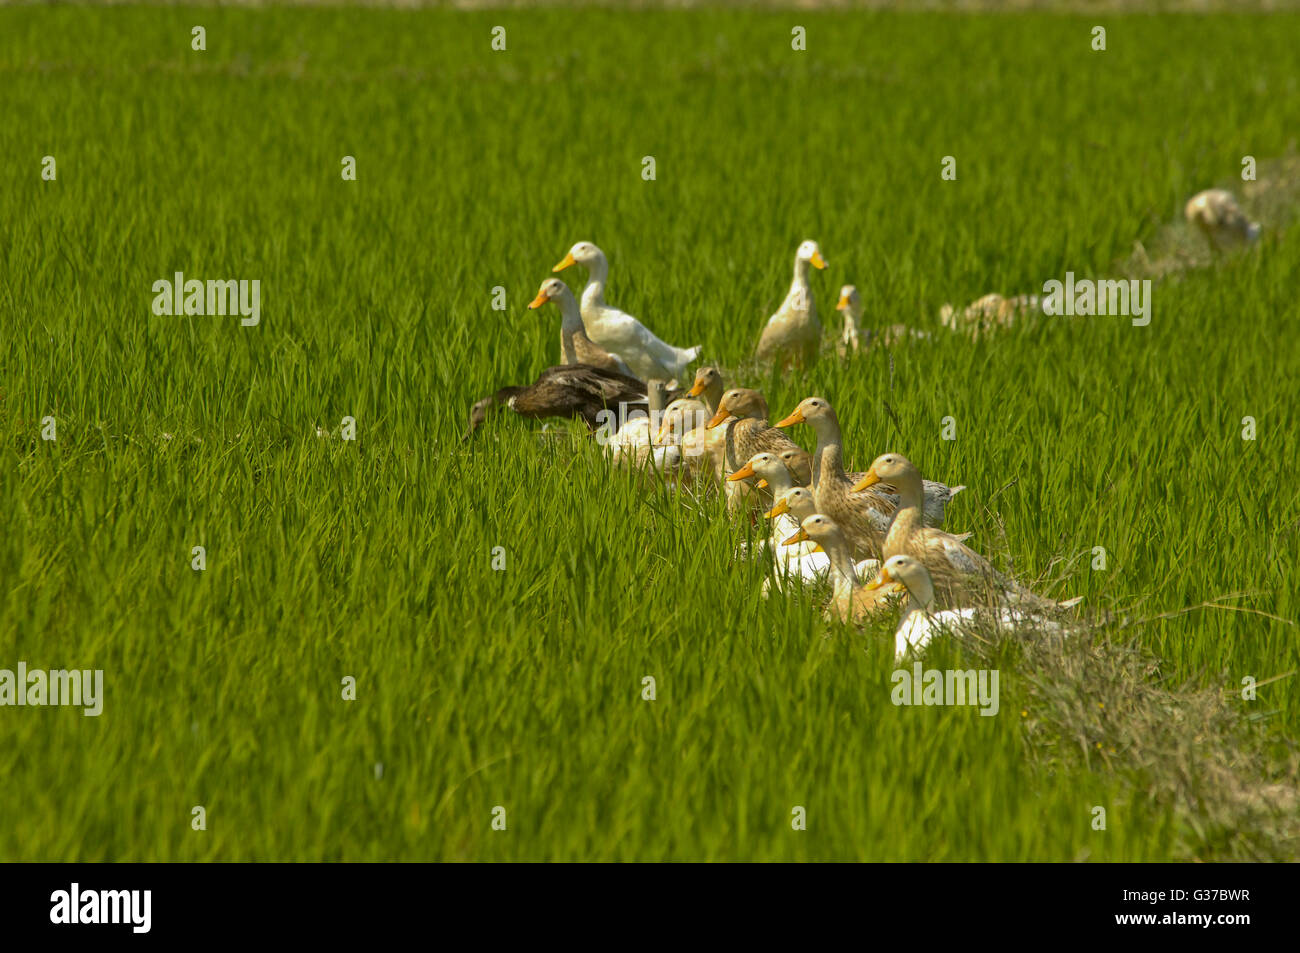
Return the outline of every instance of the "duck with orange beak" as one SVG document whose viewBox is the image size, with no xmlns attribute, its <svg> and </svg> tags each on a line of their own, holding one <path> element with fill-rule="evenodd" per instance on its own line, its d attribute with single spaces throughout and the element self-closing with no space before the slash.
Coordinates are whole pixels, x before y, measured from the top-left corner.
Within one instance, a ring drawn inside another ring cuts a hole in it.
<svg viewBox="0 0 1300 953">
<path fill-rule="evenodd" d="M 840 339 L 836 346 L 840 358 L 847 358 L 860 349 L 860 333 L 858 324 L 862 316 L 862 306 L 859 291 L 854 285 L 847 284 L 842 287 L 836 308 L 843 318 L 843 328 Z"/>
<path fill-rule="evenodd" d="M 636 376 L 648 380 L 652 378 L 675 380 L 684 376 L 686 367 L 698 357 L 701 347 L 678 348 L 664 342 L 634 317 L 605 303 L 604 293 L 609 267 L 605 254 L 594 244 L 584 241 L 575 244 L 553 270 L 558 272 L 579 264 L 588 270 L 588 280 L 581 297 L 580 312 L 590 338 L 609 352 L 619 354 Z"/>
<path fill-rule="evenodd" d="M 802 583 L 815 582 L 826 577 L 830 570 L 830 560 L 824 549 L 802 531 L 802 523 L 817 513 L 810 488 L 795 486 L 777 495 L 773 506 L 764 516 L 773 523 L 772 537 L 775 542 L 776 572 L 773 579 L 764 582 L 764 595 L 773 585 L 780 591 L 786 591 L 788 582 L 795 581 Z M 859 579 L 870 578 L 880 566 L 877 560 L 867 559 L 855 563 L 854 570 Z"/>
<path fill-rule="evenodd" d="M 979 606 L 937 610 L 934 586 L 929 572 L 922 562 L 910 556 L 901 554 L 890 557 L 867 587 L 871 591 L 885 594 L 904 592 L 908 595 L 895 632 L 896 660 L 919 656 L 936 636 L 977 635 L 986 643 L 1000 630 L 1011 630 L 1016 633 L 1058 637 L 1072 633 L 1076 627 L 1020 607 Z"/>
<path fill-rule="evenodd" d="M 725 389 L 724 379 L 720 371 L 715 366 L 704 366 L 697 369 L 692 386 L 688 392 L 688 396 L 703 400 L 708 410 L 710 418 L 715 414 Z"/>
<path fill-rule="evenodd" d="M 820 348 L 822 331 L 809 280 L 810 267 L 824 271 L 828 266 L 816 241 L 808 240 L 800 244 L 795 255 L 793 280 L 787 295 L 778 310 L 768 320 L 760 337 L 756 352 L 756 359 L 763 363 L 773 363 L 783 367 L 794 365 L 809 367 L 816 361 Z"/>
<path fill-rule="evenodd" d="M 710 430 L 725 426 L 724 445 L 725 470 L 728 475 L 736 473 L 755 453 L 767 452 L 778 453 L 797 447 L 789 437 L 768 424 L 768 404 L 758 391 L 746 388 L 733 388 L 724 392 L 716 412 L 707 425 Z M 755 500 L 755 490 L 746 483 L 728 480 L 724 485 L 729 507 L 734 510 Z"/>
<path fill-rule="evenodd" d="M 826 556 L 832 587 L 832 597 L 825 610 L 827 617 L 844 622 L 856 623 L 886 606 L 892 593 L 870 589 L 862 583 L 863 574 L 875 572 L 880 564 L 874 560 L 865 560 L 855 565 L 850 542 L 840 526 L 832 518 L 818 512 L 807 517 L 802 521 L 799 532 L 788 538 L 784 543 L 789 546 L 811 540 Z"/>
<path fill-rule="evenodd" d="M 872 546 L 871 540 L 877 538 L 880 545 L 899 501 L 893 485 L 876 486 L 865 493 L 853 490 L 853 484 L 865 475 L 844 470 L 843 440 L 837 415 L 827 400 L 820 397 L 810 397 L 801 402 L 791 414 L 776 424 L 779 429 L 806 422 L 817 434 L 817 447 L 812 455 L 812 487 L 820 510 L 835 518 L 838 512 L 841 526 L 855 546 Z M 942 525 L 948 502 L 965 486 L 950 487 L 937 481 L 923 481 L 924 519 L 927 525 Z M 858 527 L 845 508 L 858 509 L 865 506 L 870 512 L 868 525 Z M 878 545 L 862 555 L 880 555 Z M 877 514 L 884 514 L 884 523 Z"/>
<path fill-rule="evenodd" d="M 883 545 L 885 559 L 904 554 L 925 567 L 933 598 L 941 608 L 1000 603 L 1011 603 L 1042 610 L 1056 609 L 1072 603 L 1061 603 L 1036 595 L 994 569 L 987 559 L 966 545 L 965 538 L 924 525 L 921 514 L 923 489 L 919 470 L 905 457 L 897 453 L 886 453 L 876 458 L 867 472 L 854 486 L 855 491 L 867 491 L 886 483 L 897 491 L 899 504 Z"/>
<path fill-rule="evenodd" d="M 817 436 L 817 447 L 812 456 L 812 488 L 818 511 L 836 523 L 848 542 L 855 558 L 878 558 L 896 505 L 885 493 L 878 491 L 856 494 L 851 491 L 852 479 L 844 472 L 842 438 L 837 416 L 828 401 L 820 397 L 809 397 L 802 401 L 792 413 L 776 424 L 779 429 L 805 423 L 812 426 Z"/>
<path fill-rule="evenodd" d="M 767 491 L 767 495 L 774 499 L 794 486 L 792 475 L 778 454 L 767 452 L 761 452 L 754 455 L 739 468 L 726 477 L 728 481 L 751 480 L 755 489 L 759 491 Z"/>
<path fill-rule="evenodd" d="M 707 425 L 710 429 L 720 426 L 730 418 L 737 418 L 728 427 L 726 439 L 726 460 L 728 472 L 734 473 L 756 454 L 766 452 L 778 454 L 788 450 L 801 449 L 788 436 L 770 425 L 768 404 L 759 391 L 748 388 L 733 388 L 724 392 L 713 417 Z"/>
<path fill-rule="evenodd" d="M 675 401 L 666 409 L 658 440 L 660 445 L 677 444 L 682 448 L 683 455 L 697 476 L 707 475 L 720 484 L 726 476 L 725 458 L 725 442 L 727 427 L 708 429 L 708 424 L 716 412 L 724 387 L 722 375 L 715 367 L 707 366 L 698 369 L 686 399 Z"/>
<path fill-rule="evenodd" d="M 527 307 L 531 310 L 536 310 L 549 302 L 557 305 L 561 314 L 561 349 L 562 365 L 584 364 L 633 377 L 632 371 L 618 355 L 610 353 L 591 340 L 587 334 L 577 300 L 564 282 L 557 278 L 550 278 L 543 282 L 536 296 Z"/>
<path fill-rule="evenodd" d="M 768 550 L 773 554 L 779 575 L 793 574 L 802 575 L 802 568 L 798 560 L 812 551 L 813 545 L 783 546 L 783 541 L 800 528 L 798 522 L 783 509 L 779 512 L 767 514 L 770 521 L 766 539 L 759 541 L 758 552 Z M 754 455 L 740 468 L 726 478 L 730 483 L 749 479 L 758 490 L 766 489 L 775 500 L 794 487 L 790 472 L 777 454 L 763 452 Z M 743 559 L 748 555 L 747 548 L 743 544 L 739 554 Z"/>
</svg>

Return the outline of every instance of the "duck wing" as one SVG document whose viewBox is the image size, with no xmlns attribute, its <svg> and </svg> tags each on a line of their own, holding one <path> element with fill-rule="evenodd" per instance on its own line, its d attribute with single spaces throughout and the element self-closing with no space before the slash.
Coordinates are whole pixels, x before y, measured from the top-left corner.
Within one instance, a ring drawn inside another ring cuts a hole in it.
<svg viewBox="0 0 1300 953">
<path fill-rule="evenodd" d="M 637 378 L 614 371 L 586 364 L 574 364 L 551 367 L 545 370 L 539 375 L 533 386 L 562 386 L 593 395 L 608 404 L 629 403 L 646 403 L 648 399 L 646 385 Z"/>
<path fill-rule="evenodd" d="M 762 420 L 755 418 L 747 418 L 734 427 L 729 438 L 733 442 L 737 469 L 756 454 L 765 452 L 777 455 L 791 449 L 799 449 L 798 445 L 782 430 L 772 427 Z"/>
</svg>

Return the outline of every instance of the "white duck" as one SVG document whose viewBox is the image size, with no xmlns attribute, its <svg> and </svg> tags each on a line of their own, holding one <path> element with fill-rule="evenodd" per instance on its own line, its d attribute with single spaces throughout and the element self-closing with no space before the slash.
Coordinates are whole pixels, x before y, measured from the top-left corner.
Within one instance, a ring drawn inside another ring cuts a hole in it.
<svg viewBox="0 0 1300 953">
<path fill-rule="evenodd" d="M 757 478 L 757 486 L 767 486 L 776 500 L 795 487 L 793 479 L 786 465 L 776 453 L 764 451 L 754 454 L 742 466 L 726 477 L 729 482 Z M 784 510 L 771 516 L 772 524 L 768 539 L 759 541 L 758 550 L 769 548 L 782 560 L 792 559 L 811 552 L 816 544 L 808 544 L 799 547 L 783 546 L 783 541 L 798 530 L 798 522 Z"/>
<path fill-rule="evenodd" d="M 608 262 L 602 250 L 590 242 L 583 241 L 575 244 L 553 270 L 557 272 L 576 264 L 588 269 L 588 280 L 582 292 L 580 311 L 590 338 L 608 351 L 619 354 L 636 376 L 646 380 L 651 378 L 674 379 L 682 377 L 687 366 L 699 356 L 700 346 L 683 349 L 668 344 L 657 337 L 637 319 L 605 303 L 604 291 L 608 276 Z"/>
<path fill-rule="evenodd" d="M 815 302 L 808 279 L 810 266 L 822 270 L 828 266 L 816 241 L 809 240 L 802 242 L 796 251 L 793 280 L 786 297 L 777 311 L 769 319 L 761 335 L 755 357 L 761 362 L 777 362 L 783 365 L 795 363 L 807 366 L 816 360 L 820 346 L 821 326 L 818 320 Z"/>
<path fill-rule="evenodd" d="M 1059 622 L 1021 609 L 1004 607 L 957 608 L 935 611 L 935 595 L 929 571 L 918 560 L 906 555 L 896 555 L 887 560 L 876 578 L 866 586 L 869 590 L 885 592 L 905 590 L 908 594 L 908 602 L 901 615 L 895 634 L 896 657 L 901 660 L 910 654 L 920 655 L 928 644 L 939 634 L 960 634 L 963 630 L 1014 629 L 1032 628 L 1043 634 L 1059 636 L 1070 631 Z"/>
<path fill-rule="evenodd" d="M 663 380 L 649 380 L 646 386 L 648 414 L 638 410 L 631 412 L 625 421 L 621 421 L 617 430 L 612 435 L 598 430 L 598 439 L 614 463 L 639 465 L 649 460 L 658 460 L 660 465 L 668 463 L 670 454 L 657 454 L 653 451 L 670 449 L 655 446 L 655 428 L 663 412 L 667 388 Z M 610 408 L 620 414 L 622 409 Z M 675 455 L 679 461 L 680 452 Z M 671 447 L 675 452 L 679 448 Z"/>
</svg>

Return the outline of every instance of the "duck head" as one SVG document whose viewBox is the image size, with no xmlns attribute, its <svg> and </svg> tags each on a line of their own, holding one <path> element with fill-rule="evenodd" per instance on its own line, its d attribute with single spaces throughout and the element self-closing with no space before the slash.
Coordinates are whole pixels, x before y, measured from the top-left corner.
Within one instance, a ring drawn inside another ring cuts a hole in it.
<svg viewBox="0 0 1300 953">
<path fill-rule="evenodd" d="M 862 479 L 853 486 L 852 492 L 860 492 L 874 485 L 883 483 L 895 488 L 902 492 L 913 491 L 919 493 L 923 487 L 919 471 L 906 457 L 896 453 L 886 453 L 876 458 Z"/>
<path fill-rule="evenodd" d="M 801 261 L 806 261 L 819 270 L 827 269 L 828 265 L 822 254 L 817 242 L 812 240 L 806 240 L 799 245 L 796 254 L 796 258 Z"/>
<path fill-rule="evenodd" d="M 554 266 L 553 271 L 558 272 L 576 264 L 588 267 L 593 263 L 604 258 L 603 252 L 591 242 L 581 241 L 573 245 L 563 260 Z"/>
<path fill-rule="evenodd" d="M 809 397 L 800 402 L 793 412 L 774 426 L 783 428 L 802 423 L 806 423 L 816 426 L 821 420 L 834 419 L 834 412 L 828 401 L 819 397 Z"/>
<path fill-rule="evenodd" d="M 528 305 L 529 310 L 535 310 L 550 301 L 558 301 L 567 296 L 572 297 L 571 292 L 563 281 L 557 278 L 549 278 L 542 283 L 536 296 Z"/>
<path fill-rule="evenodd" d="M 711 429 L 723 423 L 728 417 L 747 418 L 761 418 L 765 420 L 767 416 L 767 408 L 766 401 L 758 391 L 747 388 L 734 388 L 725 392 L 719 402 L 717 411 L 707 425 Z"/>
<path fill-rule="evenodd" d="M 861 300 L 858 290 L 855 285 L 847 284 L 840 289 L 840 296 L 836 307 L 838 311 L 843 312 L 856 319 L 861 315 Z"/>
<path fill-rule="evenodd" d="M 928 571 L 917 559 L 907 555 L 897 555 L 888 559 L 882 567 L 875 579 L 868 583 L 867 588 L 872 590 L 883 589 L 887 591 L 906 591 L 914 604 L 923 609 L 928 609 L 934 602 L 933 582 Z"/>
<path fill-rule="evenodd" d="M 773 508 L 766 513 L 765 518 L 774 519 L 782 514 L 789 513 L 801 524 L 806 519 L 816 513 L 816 506 L 812 492 L 806 487 L 799 486 L 791 489 L 777 499 Z"/>
</svg>

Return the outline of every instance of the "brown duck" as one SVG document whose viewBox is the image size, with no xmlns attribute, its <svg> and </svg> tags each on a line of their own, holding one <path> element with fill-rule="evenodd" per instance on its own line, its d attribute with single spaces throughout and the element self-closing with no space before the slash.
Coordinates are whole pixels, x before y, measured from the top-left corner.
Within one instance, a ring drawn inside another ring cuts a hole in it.
<svg viewBox="0 0 1300 953">
<path fill-rule="evenodd" d="M 537 419 L 552 417 L 581 419 L 592 432 L 609 420 L 613 431 L 633 411 L 648 412 L 647 385 L 636 378 L 584 364 L 549 367 L 529 386 L 506 386 L 471 406 L 468 430 L 462 439 L 467 441 L 494 409 L 503 406 L 526 418 Z"/>
</svg>

